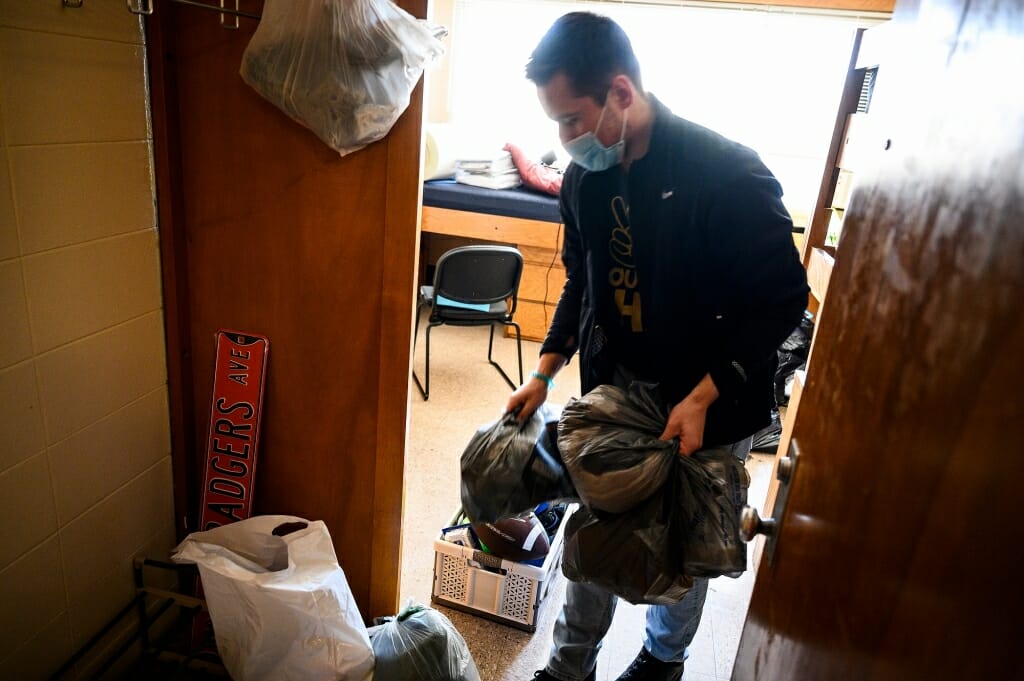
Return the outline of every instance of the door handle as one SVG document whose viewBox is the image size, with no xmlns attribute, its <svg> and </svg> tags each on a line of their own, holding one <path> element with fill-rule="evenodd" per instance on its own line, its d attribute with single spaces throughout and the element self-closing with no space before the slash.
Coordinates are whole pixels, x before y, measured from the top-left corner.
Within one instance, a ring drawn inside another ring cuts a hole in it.
<svg viewBox="0 0 1024 681">
<path fill-rule="evenodd" d="M 762 534 L 768 537 L 773 536 L 777 526 L 774 518 L 770 518 L 762 519 L 755 508 L 747 505 L 741 511 L 739 532 L 742 540 L 749 543 L 755 538 L 757 534 Z"/>
<path fill-rule="evenodd" d="M 748 505 L 743 508 L 740 515 L 739 534 L 742 541 L 750 543 L 759 534 L 766 536 L 765 553 L 769 565 L 771 565 L 781 526 L 783 515 L 788 498 L 790 488 L 795 477 L 799 458 L 799 447 L 796 440 L 792 438 L 787 456 L 779 459 L 775 475 L 780 482 L 771 517 L 761 518 L 757 510 Z"/>
</svg>

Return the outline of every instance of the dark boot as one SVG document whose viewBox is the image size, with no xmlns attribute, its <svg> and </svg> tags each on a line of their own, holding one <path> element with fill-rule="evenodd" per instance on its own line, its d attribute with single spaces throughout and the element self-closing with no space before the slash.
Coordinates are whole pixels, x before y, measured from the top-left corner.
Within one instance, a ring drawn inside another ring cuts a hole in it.
<svg viewBox="0 0 1024 681">
<path fill-rule="evenodd" d="M 533 676 L 534 681 L 559 681 L 559 680 L 547 673 L 546 670 L 539 670 L 535 672 L 534 677 Z M 586 677 L 584 681 L 595 681 L 596 669 L 595 669 Z"/>
<path fill-rule="evenodd" d="M 660 661 L 642 648 L 637 656 L 626 670 L 618 677 L 617 681 L 679 681 L 682 677 L 684 664 L 680 662 L 671 663 Z"/>
</svg>

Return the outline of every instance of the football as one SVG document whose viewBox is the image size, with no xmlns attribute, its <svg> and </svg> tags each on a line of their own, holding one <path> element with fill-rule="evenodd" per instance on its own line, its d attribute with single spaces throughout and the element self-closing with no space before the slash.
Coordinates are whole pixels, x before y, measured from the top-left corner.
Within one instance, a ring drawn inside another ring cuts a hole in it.
<svg viewBox="0 0 1024 681">
<path fill-rule="evenodd" d="M 493 555 L 513 561 L 535 560 L 546 556 L 550 547 L 548 537 L 542 524 L 532 511 L 518 516 L 500 519 L 492 523 L 474 523 L 472 527 L 480 542 Z"/>
</svg>

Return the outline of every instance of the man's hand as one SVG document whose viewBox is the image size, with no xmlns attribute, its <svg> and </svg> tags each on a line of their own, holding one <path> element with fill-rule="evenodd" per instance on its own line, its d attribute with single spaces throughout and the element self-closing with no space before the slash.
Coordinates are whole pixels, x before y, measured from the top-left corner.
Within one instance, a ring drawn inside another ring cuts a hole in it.
<svg viewBox="0 0 1024 681">
<path fill-rule="evenodd" d="M 547 384 L 540 380 L 531 378 L 512 393 L 505 408 L 505 413 L 514 412 L 518 408 L 517 420 L 521 423 L 527 419 L 545 402 L 548 393 Z"/>
<path fill-rule="evenodd" d="M 684 456 L 688 456 L 701 449 L 707 409 L 718 396 L 718 391 L 709 375 L 706 375 L 690 394 L 674 407 L 670 413 L 666 427 L 659 439 L 668 440 L 679 437 L 679 453 Z"/>
<path fill-rule="evenodd" d="M 527 419 L 546 401 L 549 388 L 548 381 L 531 375 L 526 382 L 513 392 L 509 399 L 505 409 L 505 413 L 513 412 L 518 409 L 517 420 L 521 423 Z M 540 356 L 536 372 L 548 377 L 554 377 L 567 362 L 565 357 L 557 353 L 548 352 Z"/>
</svg>

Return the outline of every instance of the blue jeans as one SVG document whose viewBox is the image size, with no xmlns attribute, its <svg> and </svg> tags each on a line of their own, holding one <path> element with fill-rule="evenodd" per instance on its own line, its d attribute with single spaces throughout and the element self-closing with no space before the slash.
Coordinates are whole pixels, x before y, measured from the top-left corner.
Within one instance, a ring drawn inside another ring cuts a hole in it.
<svg viewBox="0 0 1024 681">
<path fill-rule="evenodd" d="M 554 628 L 552 652 L 546 667 L 547 673 L 562 681 L 583 681 L 595 667 L 602 641 L 611 624 L 618 597 L 602 588 L 591 584 L 569 581 L 566 588 L 565 602 Z M 654 657 L 665 662 L 684 662 L 687 655 L 687 648 L 693 639 L 699 625 L 708 585 L 707 578 L 695 578 L 693 586 L 679 603 L 667 606 L 648 605 L 643 647 Z M 750 437 L 734 444 L 721 447 L 746 463 L 752 442 Z"/>
</svg>

